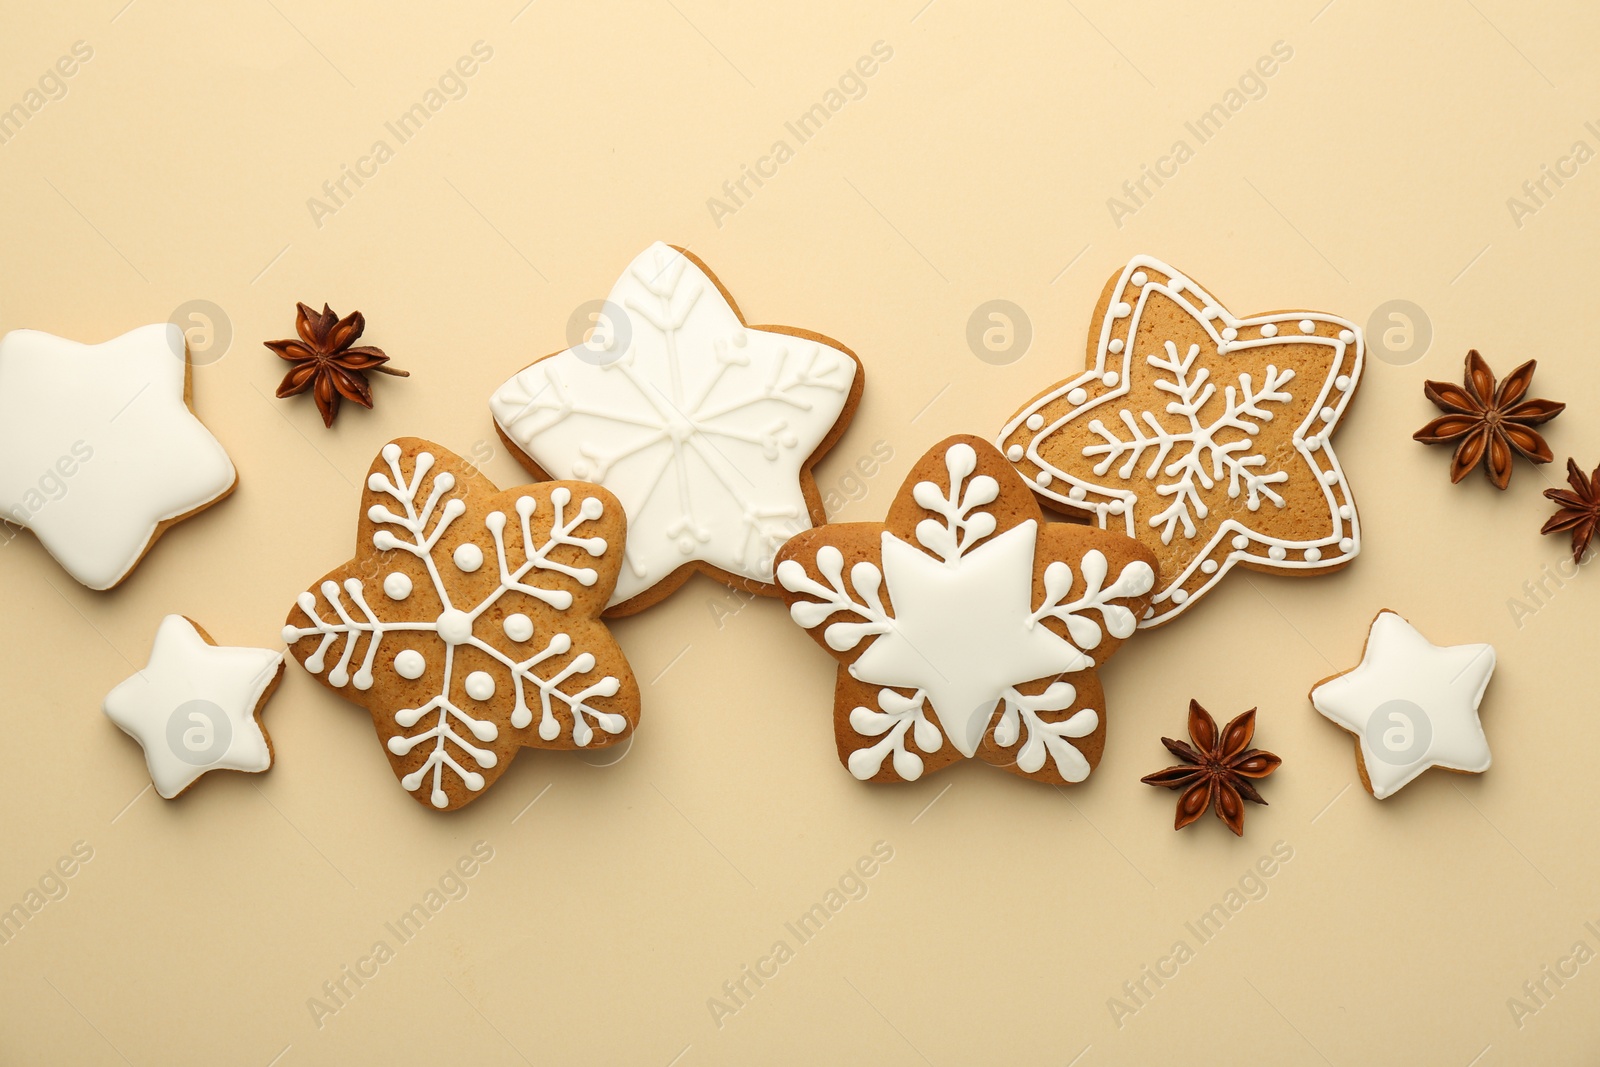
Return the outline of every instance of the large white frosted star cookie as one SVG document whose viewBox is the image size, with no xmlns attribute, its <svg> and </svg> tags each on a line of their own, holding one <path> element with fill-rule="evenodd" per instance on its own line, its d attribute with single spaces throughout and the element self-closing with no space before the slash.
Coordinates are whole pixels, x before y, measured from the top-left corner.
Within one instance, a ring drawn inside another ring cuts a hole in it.
<svg viewBox="0 0 1600 1067">
<path fill-rule="evenodd" d="M 155 790 L 167 800 L 178 796 L 207 771 L 222 769 L 261 773 L 271 767 L 273 759 L 271 743 L 258 718 L 283 672 L 283 652 L 256 648 L 218 646 L 190 620 L 180 615 L 167 615 L 158 628 L 147 666 L 114 688 L 104 699 L 103 712 L 142 746 Z"/>
<path fill-rule="evenodd" d="M 1494 648 L 1486 643 L 1436 647 L 1396 612 L 1384 610 L 1373 621 L 1360 665 L 1323 681 L 1311 690 L 1310 699 L 1319 712 L 1355 736 L 1360 774 L 1369 791 L 1380 800 L 1386 798 L 1431 767 L 1478 774 L 1490 766 L 1491 756 L 1477 710 L 1496 663 Z"/>
<path fill-rule="evenodd" d="M 1086 371 L 1039 394 L 1011 418 L 999 436 L 1000 447 L 1041 497 L 1054 506 L 1137 538 L 1158 554 L 1162 583 L 1141 626 L 1159 626 L 1193 605 L 1236 565 L 1267 572 L 1304 575 L 1340 569 L 1360 551 L 1360 532 L 1354 501 L 1330 441 L 1360 381 L 1364 344 L 1360 328 L 1342 318 L 1314 311 L 1272 312 L 1238 319 L 1189 278 L 1153 257 L 1137 256 L 1109 281 L 1098 303 L 1090 331 Z"/>
<path fill-rule="evenodd" d="M 688 252 L 657 242 L 633 261 L 612 289 L 595 338 L 531 364 L 494 391 L 490 406 L 501 436 L 539 478 L 578 479 L 602 484 L 620 500 L 629 518 L 626 554 L 607 615 L 629 615 L 669 595 L 697 570 L 752 593 L 775 596 L 773 555 L 788 538 L 827 520 L 810 468 L 841 435 L 863 391 L 863 374 L 856 356 L 838 342 L 807 330 L 746 324 L 731 297 L 701 261 Z"/>
<path fill-rule="evenodd" d="M 164 323 L 141 327 L 103 344 L 86 345 L 34 330 L 13 330 L 0 339 L 0 520 L 31 529 L 44 547 L 76 580 L 95 590 L 109 589 L 124 580 L 156 539 L 170 526 L 230 494 L 237 480 L 234 467 L 223 447 L 187 407 L 188 362 L 184 337 L 176 325 Z"/>
</svg>

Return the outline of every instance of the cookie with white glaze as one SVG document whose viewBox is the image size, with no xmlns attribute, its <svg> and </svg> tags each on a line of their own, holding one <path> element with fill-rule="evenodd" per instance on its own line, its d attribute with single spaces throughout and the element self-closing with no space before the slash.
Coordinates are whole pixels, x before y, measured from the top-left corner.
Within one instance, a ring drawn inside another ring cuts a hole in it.
<svg viewBox="0 0 1600 1067">
<path fill-rule="evenodd" d="M 282 634 L 292 656 L 324 686 L 367 709 L 396 779 L 418 802 L 435 809 L 458 810 L 494 783 L 522 747 L 557 750 L 598 749 L 624 742 L 640 720 L 640 690 L 620 648 L 599 616 L 616 582 L 627 524 L 616 498 L 593 483 L 547 482 L 500 490 L 469 463 L 434 443 L 406 437 L 383 446 L 366 479 L 353 557 L 299 595 Z"/>
<path fill-rule="evenodd" d="M 752 595 L 779 596 L 773 577 L 774 553 L 791 536 L 827 521 L 811 468 L 843 434 L 859 402 L 865 378 L 856 354 L 832 338 L 801 328 L 747 324 L 731 296 L 701 259 L 686 250 L 655 243 L 632 262 L 612 288 L 593 336 L 575 347 L 543 357 L 496 389 L 489 402 L 500 437 L 538 478 L 582 479 L 606 486 L 626 508 L 629 528 L 625 559 L 606 614 L 629 615 L 662 600 L 698 571 Z"/>
</svg>

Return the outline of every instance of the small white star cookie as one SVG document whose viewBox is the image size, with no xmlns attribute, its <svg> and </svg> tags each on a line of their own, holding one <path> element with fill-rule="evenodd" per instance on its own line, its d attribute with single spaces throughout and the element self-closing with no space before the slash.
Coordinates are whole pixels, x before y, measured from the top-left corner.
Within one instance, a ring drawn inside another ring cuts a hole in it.
<svg viewBox="0 0 1600 1067">
<path fill-rule="evenodd" d="M 86 345 L 34 330 L 14 330 L 0 338 L 0 520 L 29 529 L 72 577 L 91 589 L 108 590 L 124 580 L 164 529 L 230 494 L 237 480 L 235 469 L 224 448 L 187 407 L 188 360 L 183 333 L 172 323 L 143 326 L 102 344 Z"/>
<path fill-rule="evenodd" d="M 1311 690 L 1310 698 L 1316 710 L 1356 737 L 1358 766 L 1364 784 L 1377 799 L 1387 798 L 1432 766 L 1465 773 L 1481 773 L 1490 767 L 1491 756 L 1477 710 L 1496 663 L 1494 648 L 1486 643 L 1436 647 L 1396 612 L 1385 610 L 1378 614 L 1370 629 L 1362 661 L 1357 667 L 1322 681 Z"/>
<path fill-rule="evenodd" d="M 258 718 L 283 672 L 283 652 L 256 648 L 218 646 L 190 620 L 180 615 L 167 615 L 159 626 L 146 668 L 125 680 L 108 694 L 102 707 L 108 718 L 142 745 L 152 780 L 158 793 L 168 800 L 180 795 L 206 771 L 224 769 L 258 773 L 269 769 L 273 761 L 272 744 Z"/>
</svg>

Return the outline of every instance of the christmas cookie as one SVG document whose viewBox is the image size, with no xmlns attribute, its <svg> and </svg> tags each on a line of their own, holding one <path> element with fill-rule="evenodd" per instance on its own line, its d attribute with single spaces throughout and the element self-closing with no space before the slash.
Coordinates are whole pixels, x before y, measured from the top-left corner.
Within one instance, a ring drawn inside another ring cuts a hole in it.
<svg viewBox="0 0 1600 1067">
<path fill-rule="evenodd" d="M 536 476 L 581 479 L 604 485 L 621 501 L 628 514 L 627 551 L 607 615 L 627 615 L 654 604 L 682 585 L 697 570 L 748 593 L 775 596 L 773 554 L 790 536 L 827 521 L 811 467 L 841 436 L 859 401 L 865 379 L 855 354 L 834 340 L 803 329 L 747 325 L 729 294 L 698 257 L 657 242 L 631 263 L 601 307 L 594 336 L 570 349 L 540 359 L 505 382 L 490 399 L 499 435 Z"/>
<path fill-rule="evenodd" d="M 272 767 L 272 744 L 259 718 L 283 673 L 283 652 L 256 648 L 217 646 L 207 633 L 183 615 L 167 615 L 158 628 L 147 666 L 114 688 L 104 699 L 104 714 L 142 746 L 152 781 L 159 795 L 170 800 L 184 792 L 205 772 L 222 769 L 259 773 Z"/>
<path fill-rule="evenodd" d="M 29 530 L 72 577 L 91 589 L 108 590 L 122 582 L 165 530 L 226 497 L 234 488 L 237 473 L 225 450 L 189 409 L 189 363 L 184 335 L 175 324 L 146 325 L 99 345 L 82 344 L 34 330 L 13 330 L 0 339 L 0 520 Z"/>
<path fill-rule="evenodd" d="M 1281 759 L 1273 753 L 1250 747 L 1254 736 L 1256 712 L 1253 708 L 1233 719 L 1219 732 L 1215 719 L 1196 701 L 1190 700 L 1188 730 L 1193 744 L 1162 736 L 1162 743 L 1181 763 L 1141 778 L 1145 784 L 1183 791 L 1178 798 L 1174 828 L 1178 831 L 1198 820 L 1208 808 L 1214 808 L 1219 819 L 1238 836 L 1243 836 L 1244 800 L 1267 805 L 1250 780 L 1265 778 L 1281 766 Z"/>
<path fill-rule="evenodd" d="M 1390 796 L 1430 767 L 1477 774 L 1490 767 L 1490 753 L 1477 710 L 1496 663 L 1494 648 L 1487 644 L 1435 647 L 1396 612 L 1384 610 L 1373 621 L 1360 665 L 1320 682 L 1309 693 L 1315 709 L 1355 737 L 1357 764 L 1364 785 L 1378 800 Z"/>
<path fill-rule="evenodd" d="M 1526 396 L 1537 364 L 1532 359 L 1516 368 L 1500 383 L 1476 349 L 1467 354 L 1463 386 L 1430 380 L 1424 383 L 1424 395 L 1446 413 L 1430 422 L 1412 436 L 1424 444 L 1454 444 L 1451 466 L 1451 482 L 1458 483 L 1480 463 L 1493 486 L 1505 490 L 1511 477 L 1513 456 L 1518 453 L 1537 465 L 1550 462 L 1554 457 L 1537 427 L 1561 414 L 1565 404 Z"/>
<path fill-rule="evenodd" d="M 891 506 L 885 523 L 830 524 L 798 535 L 781 549 L 776 574 L 793 618 L 839 661 L 833 711 L 839 757 L 856 779 L 909 782 L 962 758 L 977 758 L 1028 778 L 1051 783 L 1081 782 L 1098 763 L 1104 745 L 1106 704 L 1096 671 L 1131 634 L 1156 582 L 1155 554 L 1128 537 L 1078 524 L 1046 524 L 1026 485 L 992 444 L 964 435 L 943 441 L 918 461 Z"/>
<path fill-rule="evenodd" d="M 1108 282 L 1094 313 L 1085 372 L 1045 391 L 1016 413 L 1000 434 L 999 445 L 1041 498 L 1053 506 L 1136 538 L 1157 554 L 1163 581 L 1141 626 L 1161 625 L 1191 607 L 1235 566 L 1293 575 L 1325 573 L 1346 566 L 1360 550 L 1360 532 L 1354 501 L 1330 441 L 1358 385 L 1364 361 L 1362 331 L 1351 322 L 1319 312 L 1275 312 L 1238 319 L 1190 279 L 1158 260 L 1139 255 Z"/>
<path fill-rule="evenodd" d="M 616 580 L 627 526 L 620 506 L 610 492 L 589 483 L 549 482 L 500 491 L 465 460 L 430 442 L 406 437 L 383 446 L 366 479 L 354 558 L 299 595 L 282 634 L 293 656 L 327 687 L 367 709 L 397 779 L 420 803 L 449 811 L 467 804 L 498 778 L 522 746 L 562 750 L 603 748 L 626 739 L 638 723 L 641 695 L 615 638 L 598 619 Z"/>
</svg>

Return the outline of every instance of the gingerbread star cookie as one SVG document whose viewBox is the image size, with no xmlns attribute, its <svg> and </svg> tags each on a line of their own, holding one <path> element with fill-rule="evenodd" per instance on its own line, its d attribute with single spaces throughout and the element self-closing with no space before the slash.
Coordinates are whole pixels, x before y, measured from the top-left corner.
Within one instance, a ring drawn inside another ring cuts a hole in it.
<svg viewBox="0 0 1600 1067">
<path fill-rule="evenodd" d="M 474 799 L 500 776 L 520 748 L 597 749 L 624 741 L 639 722 L 639 689 L 618 644 L 598 618 L 615 584 L 627 523 L 615 496 L 591 483 L 547 482 L 501 491 L 466 461 L 433 443 L 405 437 L 384 446 L 367 476 L 354 558 L 299 595 L 282 634 L 293 656 L 325 686 L 367 709 L 396 777 L 418 802 L 439 809 L 456 810 Z"/>
<path fill-rule="evenodd" d="M 166 799 L 176 798 L 208 771 L 222 769 L 259 773 L 271 768 L 274 752 L 259 716 L 283 674 L 283 652 L 261 648 L 217 646 L 206 632 L 182 615 L 167 615 L 158 628 L 147 666 L 112 690 L 103 701 L 104 714 L 142 746 L 155 790 Z"/>
<path fill-rule="evenodd" d="M 1000 433 L 999 446 L 1042 499 L 1057 508 L 1136 538 L 1157 554 L 1162 578 L 1142 627 L 1167 623 L 1203 597 L 1235 566 L 1296 576 L 1342 569 L 1361 549 L 1356 505 L 1330 441 L 1358 385 L 1364 361 L 1363 333 L 1350 321 L 1320 312 L 1279 312 L 1237 318 L 1189 278 L 1159 260 L 1139 255 L 1109 281 L 1093 314 L 1086 371 L 1043 392 L 1015 414 Z"/>
<path fill-rule="evenodd" d="M 1464 773 L 1481 773 L 1490 767 L 1491 756 L 1477 710 L 1496 663 L 1494 648 L 1486 643 L 1436 647 L 1396 612 L 1384 610 L 1372 622 L 1362 660 L 1357 667 L 1319 682 L 1309 694 L 1315 709 L 1355 737 L 1358 768 L 1364 785 L 1377 799 L 1385 799 L 1432 766 Z"/>
<path fill-rule="evenodd" d="M 827 521 L 811 467 L 841 436 L 861 397 L 864 377 L 856 356 L 842 344 L 812 331 L 778 326 L 749 326 L 710 269 L 690 252 L 656 243 L 632 262 L 604 301 L 591 338 L 524 368 L 494 392 L 490 405 L 500 436 L 537 476 L 580 479 L 602 484 L 619 498 L 628 514 L 626 557 L 606 614 L 627 615 L 654 604 L 682 585 L 697 570 L 752 594 L 775 596 L 773 554 L 790 536 Z"/>
<path fill-rule="evenodd" d="M 978 438 L 957 436 L 938 444 L 916 464 L 890 508 L 886 523 L 833 524 L 800 534 L 781 549 L 776 573 L 793 619 L 839 661 L 833 718 L 840 759 L 857 779 L 909 782 L 962 758 L 977 758 L 1024 777 L 1057 784 L 1083 781 L 1099 761 L 1104 744 L 1106 703 L 1096 671 L 1132 633 L 1156 582 L 1155 554 L 1128 537 L 1078 524 L 1046 524 L 1026 485 L 994 447 Z"/>
<path fill-rule="evenodd" d="M 122 582 L 166 529 L 229 495 L 238 480 L 226 451 L 188 408 L 188 356 L 183 334 L 175 324 L 161 323 L 141 327 L 100 345 L 82 344 L 39 331 L 15 329 L 0 339 L 0 520 L 29 529 L 72 577 L 91 589 L 107 590 Z"/>
</svg>

